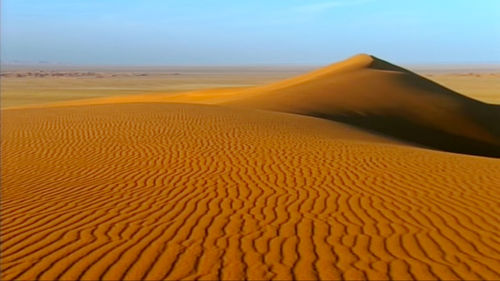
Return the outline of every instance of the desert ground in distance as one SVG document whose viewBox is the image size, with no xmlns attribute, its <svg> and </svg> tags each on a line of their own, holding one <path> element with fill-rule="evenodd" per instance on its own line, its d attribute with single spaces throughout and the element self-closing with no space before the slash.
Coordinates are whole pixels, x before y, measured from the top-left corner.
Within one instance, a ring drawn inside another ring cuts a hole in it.
<svg viewBox="0 0 500 281">
<path fill-rule="evenodd" d="M 145 93 L 166 92 L 174 92 L 213 88 L 254 86 L 260 84 L 264 84 L 300 74 L 315 69 L 310 66 L 280 67 L 168 67 L 164 68 L 148 67 L 100 67 L 28 66 L 8 66 L 3 68 L 1 88 L 2 92 L 2 107 L 7 107 L 47 103 L 59 101 Z"/>
<path fill-rule="evenodd" d="M 498 69 L 406 69 L 371 55 L 361 54 L 324 67 L 226 69 L 110 70 L 40 70 L 12 69 L 2 73 L 1 280 L 441 280 L 500 280 L 500 75 Z"/>
<path fill-rule="evenodd" d="M 27 66 L 10 65 L 2 68 L 1 77 L 1 108 L 17 106 L 48 103 L 69 100 L 148 93 L 158 93 L 229 87 L 243 87 L 261 85 L 277 81 L 310 71 L 321 66 L 277 66 L 227 67 L 122 67 L 85 67 L 49 65 Z M 450 65 L 419 65 L 410 66 L 412 70 L 430 79 L 470 97 L 489 103 L 500 104 L 500 66 L 487 65 L 454 66 Z"/>
</svg>

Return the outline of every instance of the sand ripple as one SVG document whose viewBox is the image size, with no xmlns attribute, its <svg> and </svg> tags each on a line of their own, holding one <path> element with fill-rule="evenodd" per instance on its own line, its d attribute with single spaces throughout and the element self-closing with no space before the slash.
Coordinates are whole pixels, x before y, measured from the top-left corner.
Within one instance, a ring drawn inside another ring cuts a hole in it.
<svg viewBox="0 0 500 281">
<path fill-rule="evenodd" d="M 389 141 L 335 122 L 287 114 L 200 105 L 158 104 L 107 105 L 2 111 L 2 249 L 1 254 L 2 280 L 81 280 L 246 279 L 500 279 L 500 160 L 419 149 Z"/>
</svg>

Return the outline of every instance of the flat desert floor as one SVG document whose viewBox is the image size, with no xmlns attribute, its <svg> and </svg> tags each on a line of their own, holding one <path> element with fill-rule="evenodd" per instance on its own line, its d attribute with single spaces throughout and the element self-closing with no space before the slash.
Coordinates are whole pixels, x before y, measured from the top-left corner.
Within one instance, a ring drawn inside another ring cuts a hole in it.
<svg viewBox="0 0 500 281">
<path fill-rule="evenodd" d="M 262 85 L 274 82 L 301 74 L 317 68 L 313 66 L 251 67 L 183 67 L 167 68 L 123 67 L 119 68 L 105 67 L 56 67 L 12 66 L 3 68 L 0 86 L 2 108 L 50 103 L 61 101 L 151 93 L 172 93 L 213 88 L 244 87 Z M 417 66 L 414 70 L 421 75 L 470 97 L 486 102 L 500 104 L 500 66 L 474 66 L 455 69 L 451 66 Z"/>
<path fill-rule="evenodd" d="M 315 68 L 308 66 L 284 67 L 184 67 L 166 68 L 122 67 L 118 68 L 106 67 L 82 67 L 78 68 L 57 66 L 43 68 L 30 66 L 13 66 L 2 69 L 1 86 L 1 108 L 38 104 L 43 104 L 61 101 L 150 93 L 167 93 L 214 88 L 255 86 L 261 84 L 265 84 L 300 74 Z"/>
<path fill-rule="evenodd" d="M 89 78 L 65 77 L 2 77 L 2 113 L 1 280 L 176 280 L 180 279 L 229 280 L 249 279 L 254 280 L 435 280 L 439 279 L 496 280 L 500 279 L 500 190 L 499 129 L 493 118 L 500 116 L 496 104 L 500 99 L 498 74 L 463 75 L 446 73 L 431 74 L 427 77 L 465 95 L 461 95 L 405 70 L 370 56 L 361 55 L 314 72 L 282 81 L 304 71 L 234 74 L 206 78 L 203 86 L 192 86 L 190 78 L 167 89 L 161 79 L 181 79 L 183 74 L 154 79 L 148 76 Z M 137 92 L 103 91 L 104 84 L 112 82 Z M 44 86 L 51 94 L 39 96 L 37 88 Z M 66 83 L 69 89 L 51 92 Z M 429 138 L 413 133 L 433 132 Z M 23 84 L 23 79 L 36 82 Z"/>
</svg>

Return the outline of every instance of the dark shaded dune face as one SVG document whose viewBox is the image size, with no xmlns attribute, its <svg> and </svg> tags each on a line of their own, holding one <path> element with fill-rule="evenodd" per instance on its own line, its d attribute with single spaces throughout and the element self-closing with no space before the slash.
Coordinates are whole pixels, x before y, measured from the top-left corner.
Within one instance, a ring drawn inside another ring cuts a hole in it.
<svg viewBox="0 0 500 281">
<path fill-rule="evenodd" d="M 217 106 L 169 104 L 119 104 L 2 111 L 2 222 L 0 263 L 2 280 L 169 280 L 190 279 L 213 280 L 319 280 L 436 280 L 441 279 L 496 280 L 500 278 L 499 198 L 500 160 L 439 152 L 402 145 L 332 121 L 290 114 L 226 108 Z"/>
<path fill-rule="evenodd" d="M 406 69 L 389 63 L 377 58 L 373 57 L 373 62 L 370 66 L 370 68 L 382 70 L 391 70 L 407 74 L 401 77 L 409 89 L 415 88 L 422 89 L 430 93 L 434 93 L 436 95 L 447 96 L 449 99 L 458 104 L 462 114 L 467 117 L 473 122 L 476 123 L 490 133 L 496 141 L 492 141 L 500 145 L 500 105 L 488 104 L 469 98 L 430 80 Z M 474 142 L 473 138 L 466 138 L 463 140 L 457 139 L 457 141 Z M 498 147 L 496 150 L 491 148 L 491 151 L 497 157 L 499 152 Z M 481 145 L 488 147 L 487 142 Z M 466 149 L 467 145 L 463 147 Z"/>
<path fill-rule="evenodd" d="M 418 124 L 399 116 L 375 115 L 371 115 L 337 114 L 326 115 L 319 113 L 310 112 L 308 115 L 340 122 L 358 127 L 374 133 L 380 133 L 384 135 L 393 137 L 397 139 L 406 141 L 415 145 L 450 152 L 499 158 L 500 156 L 500 146 L 455 134 L 444 132 L 440 130 Z"/>
<path fill-rule="evenodd" d="M 233 105 L 255 107 L 264 109 L 289 112 L 319 117 L 346 123 L 431 148 L 453 152 L 493 157 L 500 157 L 500 106 L 487 104 L 468 98 L 403 68 L 368 55 L 358 55 L 348 60 L 305 75 L 254 90 L 252 94 L 245 95 L 225 103 Z"/>
</svg>

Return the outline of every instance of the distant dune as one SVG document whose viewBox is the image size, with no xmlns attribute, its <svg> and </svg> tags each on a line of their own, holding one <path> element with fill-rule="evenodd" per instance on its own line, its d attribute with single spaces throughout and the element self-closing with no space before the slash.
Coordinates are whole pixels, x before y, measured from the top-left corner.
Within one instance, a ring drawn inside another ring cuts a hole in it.
<svg viewBox="0 0 500 281">
<path fill-rule="evenodd" d="M 181 279 L 322 280 L 434 280 L 439 279 L 498 280 L 500 275 L 500 168 L 499 147 L 498 107 L 472 100 L 408 71 L 368 55 L 360 55 L 302 76 L 265 86 L 208 90 L 174 94 L 152 94 L 84 100 L 2 110 L 1 280 L 176 280 Z"/>
</svg>

